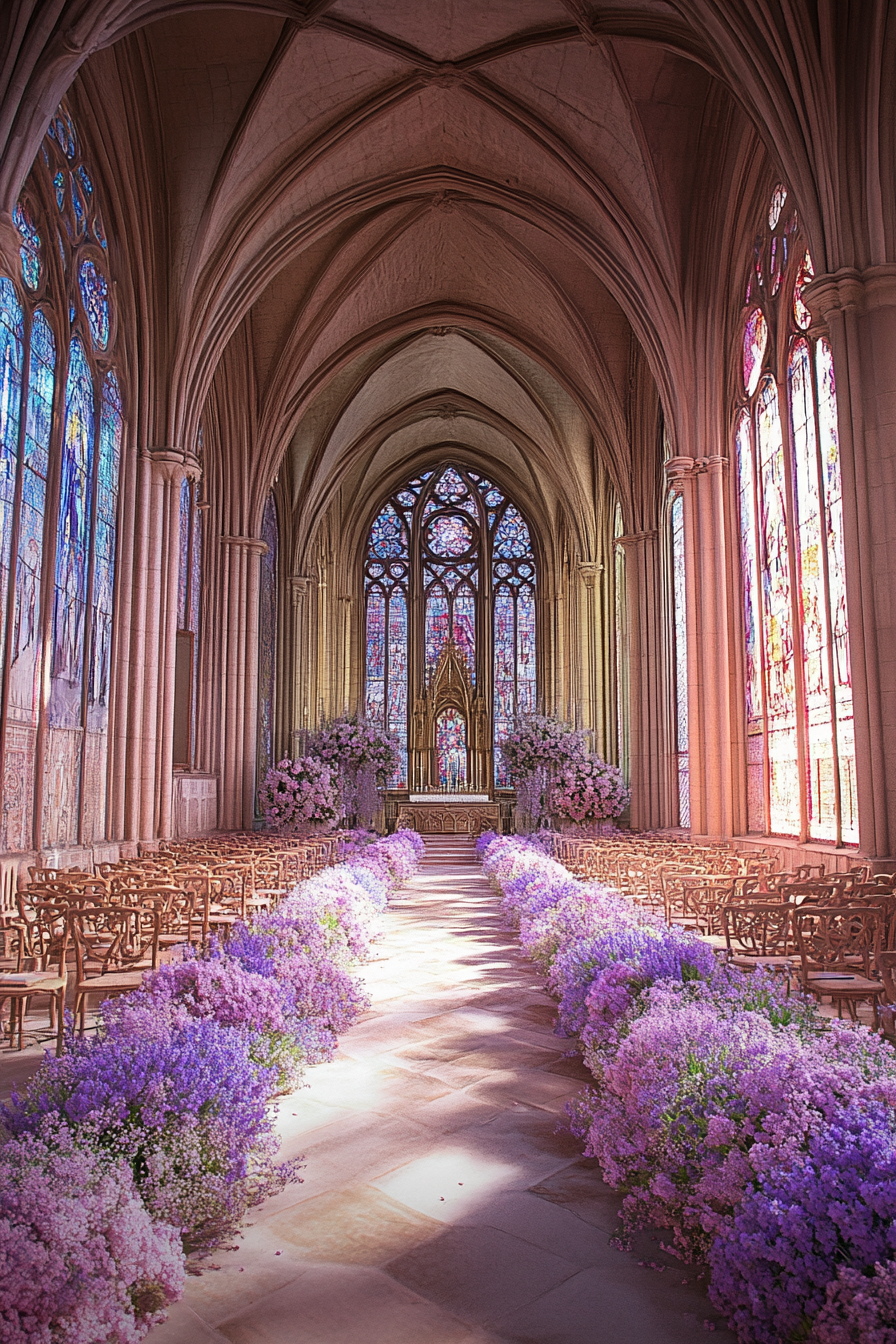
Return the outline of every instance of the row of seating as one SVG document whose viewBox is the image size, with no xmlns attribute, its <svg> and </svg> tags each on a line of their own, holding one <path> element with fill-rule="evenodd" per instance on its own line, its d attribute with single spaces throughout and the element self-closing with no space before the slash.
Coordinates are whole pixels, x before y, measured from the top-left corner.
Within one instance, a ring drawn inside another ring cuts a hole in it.
<svg viewBox="0 0 896 1344">
<path fill-rule="evenodd" d="M 173 843 L 131 859 L 97 865 L 94 871 L 31 866 L 15 894 L 16 909 L 3 917 L 6 965 L 0 968 L 0 1010 L 9 1001 L 9 1041 L 23 1047 L 25 1017 L 32 997 L 46 996 L 58 1052 L 62 1050 L 65 1004 L 70 1001 L 82 1033 L 90 998 L 107 998 L 137 987 L 145 970 L 157 968 L 174 947 L 188 943 L 204 948 L 213 935 L 225 940 L 235 923 L 274 907 L 292 887 L 338 859 L 341 835 L 297 839 L 245 833 L 229 833 L 197 841 Z"/>
<path fill-rule="evenodd" d="M 691 929 L 731 963 L 748 970 L 760 966 L 776 971 L 821 1001 L 829 999 L 841 1016 L 844 1003 L 855 1020 L 857 1003 L 869 1002 L 873 1021 L 896 1039 L 896 873 L 871 874 L 869 863 L 856 863 L 845 871 L 827 872 L 823 864 L 801 866 L 792 871 L 777 871 L 770 855 L 760 850 L 743 851 L 723 844 L 697 845 L 664 837 L 588 838 L 556 836 L 553 843 L 555 857 L 580 876 L 604 882 L 663 916 L 668 924 Z"/>
</svg>

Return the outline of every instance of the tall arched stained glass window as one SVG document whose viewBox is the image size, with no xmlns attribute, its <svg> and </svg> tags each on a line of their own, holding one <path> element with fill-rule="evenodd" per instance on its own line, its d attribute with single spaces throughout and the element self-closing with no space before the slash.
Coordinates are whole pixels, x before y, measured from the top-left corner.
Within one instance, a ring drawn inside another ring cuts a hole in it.
<svg viewBox="0 0 896 1344">
<path fill-rule="evenodd" d="M 374 522 L 368 540 L 365 582 L 367 597 L 366 637 L 366 716 L 396 736 L 400 747 L 400 764 L 390 784 L 401 789 L 407 785 L 407 738 L 409 529 L 408 514 L 418 500 L 415 492 L 403 491 L 401 496 L 386 504 Z M 431 621 L 427 613 L 427 631 Z"/>
<path fill-rule="evenodd" d="M 2 658 L 0 755 L 6 782 L 0 852 L 91 842 L 104 836 L 117 533 L 118 486 L 124 428 L 123 394 L 115 364 L 116 324 L 111 302 L 106 240 L 95 179 L 70 116 L 63 106 L 55 114 L 13 217 L 20 237 L 20 270 L 0 278 L 0 635 Z M 45 763 L 41 779 L 35 775 L 38 759 Z"/>
<path fill-rule="evenodd" d="M 507 734 L 517 716 L 535 712 L 536 705 L 535 567 L 528 527 L 514 504 L 508 503 L 497 514 L 498 520 L 493 537 L 494 637 L 494 720 L 496 741 Z M 510 783 L 500 756 L 496 764 L 496 784 L 500 787 Z"/>
<path fill-rule="evenodd" d="M 529 528 L 518 508 L 485 476 L 452 463 L 415 477 L 390 496 L 371 526 L 365 551 L 365 713 L 398 737 L 402 762 L 391 784 L 396 789 L 444 790 L 506 787 L 506 778 L 492 776 L 493 743 L 506 733 L 518 714 L 534 711 L 537 702 L 536 565 Z"/>
<path fill-rule="evenodd" d="M 5 653 L 5 645 L 15 511 L 15 503 L 20 432 L 23 353 L 23 320 L 22 311 L 14 288 L 8 280 L 0 277 L 0 654 Z"/>
<path fill-rule="evenodd" d="M 744 627 L 748 823 L 750 830 L 845 843 L 857 842 L 852 695 L 849 665 L 836 400 L 830 345 L 816 333 L 801 293 L 815 271 L 785 186 L 777 187 L 765 227 L 756 242 L 743 319 L 743 359 L 735 434 Z"/>
</svg>

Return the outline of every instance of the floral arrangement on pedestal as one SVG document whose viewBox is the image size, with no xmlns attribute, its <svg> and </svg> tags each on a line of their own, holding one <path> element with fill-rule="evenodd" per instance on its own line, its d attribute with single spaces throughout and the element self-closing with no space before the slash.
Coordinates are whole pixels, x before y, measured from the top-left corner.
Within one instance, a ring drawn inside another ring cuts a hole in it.
<svg viewBox="0 0 896 1344">
<path fill-rule="evenodd" d="M 630 799 L 630 791 L 619 768 L 606 762 L 597 754 L 589 754 L 561 766 L 554 780 L 550 796 L 551 811 L 561 819 L 583 827 L 600 821 L 617 817 L 623 812 Z"/>
<path fill-rule="evenodd" d="M 259 794 L 259 801 L 268 827 L 279 832 L 296 832 L 331 829 L 340 816 L 340 791 L 336 769 L 313 754 L 291 760 L 286 757 L 268 771 Z"/>
<path fill-rule="evenodd" d="M 332 768 L 338 769 L 341 790 L 343 813 L 347 818 L 356 818 L 359 826 L 370 826 L 380 803 L 380 793 L 398 766 L 399 756 L 397 740 L 378 725 L 357 715 L 340 717 L 326 725 L 313 736 L 309 744 L 309 751 Z"/>
<path fill-rule="evenodd" d="M 516 791 L 518 810 L 524 819 L 522 829 L 536 828 L 550 811 L 550 787 L 553 779 L 563 767 L 583 758 L 586 750 L 586 733 L 551 716 L 532 714 L 518 718 L 513 729 L 497 745 Z"/>
<path fill-rule="evenodd" d="M 47 1059 L 0 1115 L 0 1342 L 21 1344 L 137 1344 L 183 1291 L 185 1271 L 198 1272 L 209 1253 L 231 1242 L 248 1210 L 296 1178 L 301 1160 L 278 1162 L 273 1098 L 300 1085 L 303 1066 L 331 1059 L 339 1034 L 370 1005 L 353 967 L 369 955 L 391 892 L 414 870 L 423 844 L 415 833 L 403 832 L 356 845 L 350 861 L 326 869 L 295 887 L 274 911 L 235 927 L 225 947 L 183 948 L 181 959 L 146 974 L 140 988 L 101 1005 L 96 1036 L 68 1035 L 65 1055 Z"/>
</svg>

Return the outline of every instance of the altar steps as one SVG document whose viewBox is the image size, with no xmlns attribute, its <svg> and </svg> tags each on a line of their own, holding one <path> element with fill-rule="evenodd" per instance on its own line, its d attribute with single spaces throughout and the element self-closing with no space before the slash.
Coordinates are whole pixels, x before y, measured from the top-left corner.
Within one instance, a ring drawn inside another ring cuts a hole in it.
<svg viewBox="0 0 896 1344">
<path fill-rule="evenodd" d="M 476 864 L 475 844 L 469 835 L 464 834 L 450 835 L 440 835 L 430 834 L 423 836 L 426 851 L 421 861 L 421 867 L 451 866 L 468 865 L 472 866 Z"/>
</svg>

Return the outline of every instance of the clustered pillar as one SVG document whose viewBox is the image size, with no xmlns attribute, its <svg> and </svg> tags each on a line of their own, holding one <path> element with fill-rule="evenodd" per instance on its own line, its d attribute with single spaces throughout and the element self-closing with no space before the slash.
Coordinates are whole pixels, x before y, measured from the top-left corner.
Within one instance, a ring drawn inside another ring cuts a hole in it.
<svg viewBox="0 0 896 1344">
<path fill-rule="evenodd" d="M 257 538 L 245 536 L 223 536 L 221 540 L 223 563 L 220 569 L 222 626 L 219 647 L 216 652 L 220 667 L 219 744 L 219 828 L 224 829 L 252 828 L 255 809 L 257 736 L 259 601 L 260 559 L 268 551 L 265 542 Z"/>
</svg>

